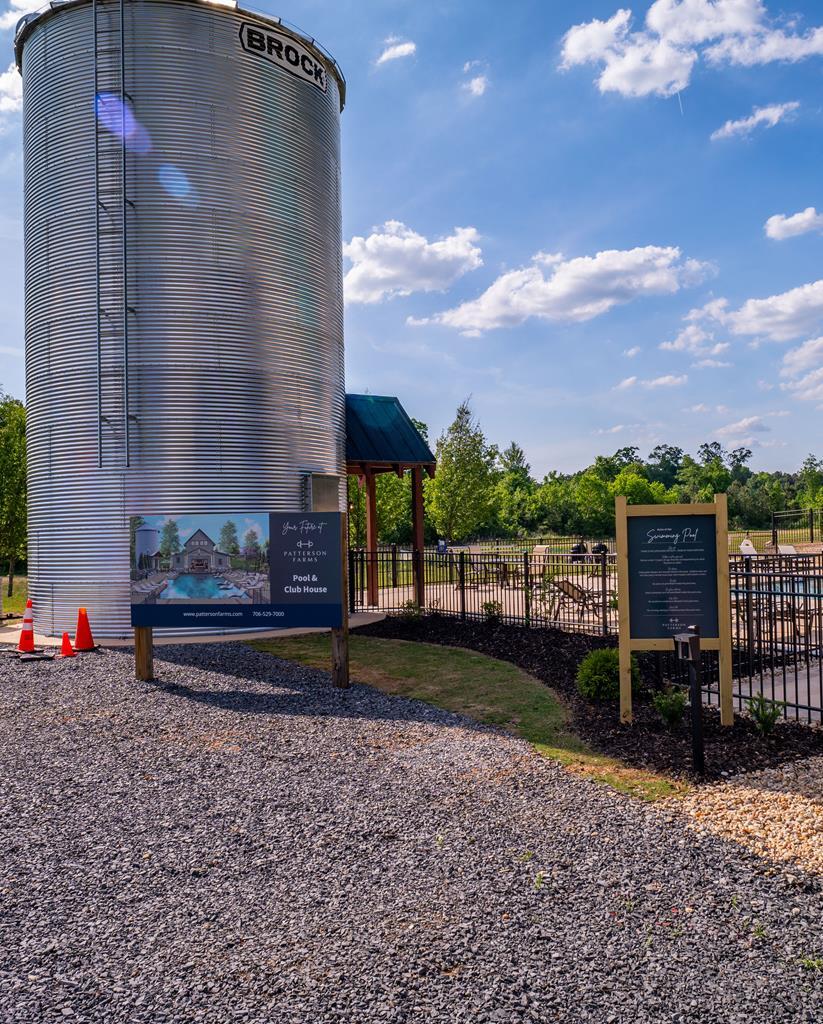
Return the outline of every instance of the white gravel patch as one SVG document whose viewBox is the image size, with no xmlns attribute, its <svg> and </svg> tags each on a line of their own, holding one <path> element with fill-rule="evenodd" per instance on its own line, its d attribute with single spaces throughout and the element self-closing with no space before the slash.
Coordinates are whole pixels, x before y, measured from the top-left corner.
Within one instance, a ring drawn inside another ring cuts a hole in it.
<svg viewBox="0 0 823 1024">
<path fill-rule="evenodd" d="M 358 686 L 336 693 L 324 674 L 279 661 L 237 644 L 161 648 L 155 655 L 160 684 L 136 683 L 129 653 L 108 651 L 71 660 L 26 665 L 0 658 L 0 1018 L 4 1023 L 65 1021 L 139 1024 L 242 1021 L 256 1024 L 570 1022 L 633 1024 L 680 1022 L 819 1022 L 823 1017 L 823 974 L 809 964 L 823 953 L 823 898 L 818 880 L 799 870 L 794 884 L 771 872 L 770 862 L 723 838 L 693 833 L 679 812 L 630 800 L 532 755 L 527 745 L 428 706 Z"/>
</svg>

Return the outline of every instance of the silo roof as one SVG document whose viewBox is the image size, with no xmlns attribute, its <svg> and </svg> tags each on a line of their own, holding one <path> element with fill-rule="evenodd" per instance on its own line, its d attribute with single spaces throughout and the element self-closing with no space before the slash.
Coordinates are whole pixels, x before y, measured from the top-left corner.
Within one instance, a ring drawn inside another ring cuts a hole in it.
<svg viewBox="0 0 823 1024">
<path fill-rule="evenodd" d="M 185 0 L 190 3 L 217 8 L 224 8 L 248 15 L 258 21 L 284 32 L 298 40 L 316 53 L 328 67 L 338 82 L 340 98 L 340 110 L 344 108 L 346 96 L 346 80 L 338 63 L 331 53 L 313 37 L 280 17 L 259 12 L 241 5 L 234 0 Z M 52 0 L 38 10 L 23 16 L 17 23 L 14 44 L 17 67 L 21 71 L 23 46 L 33 28 L 42 21 L 54 16 L 67 7 L 80 6 L 91 2 L 91 0 Z"/>
</svg>

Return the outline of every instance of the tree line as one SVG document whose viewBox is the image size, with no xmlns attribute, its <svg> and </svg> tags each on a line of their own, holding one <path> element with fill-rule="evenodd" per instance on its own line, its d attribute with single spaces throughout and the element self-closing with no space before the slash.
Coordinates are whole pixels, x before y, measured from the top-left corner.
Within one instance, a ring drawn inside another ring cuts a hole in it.
<svg viewBox="0 0 823 1024">
<path fill-rule="evenodd" d="M 574 473 L 550 472 L 539 481 L 533 476 L 522 447 L 514 441 L 502 451 L 488 441 L 467 399 L 459 406 L 454 420 L 435 442 L 437 469 L 435 479 L 424 482 L 426 541 L 441 538 L 456 542 L 485 537 L 511 538 L 549 534 L 613 537 L 615 495 L 625 495 L 631 504 L 686 503 L 712 501 L 715 493 L 727 492 L 731 528 L 749 530 L 770 528 L 772 513 L 795 508 L 823 508 L 823 461 L 810 453 L 798 472 L 754 472 L 749 465 L 753 452 L 744 446 L 727 452 L 717 441 L 702 443 L 693 456 L 675 445 L 659 444 L 644 458 L 637 446 L 622 447 L 610 455 L 598 455 L 592 464 Z M 380 544 L 408 544 L 411 540 L 411 477 L 385 473 L 376 479 L 378 530 Z M 365 545 L 365 493 L 356 477 L 349 477 L 350 540 L 355 547 Z M 414 422 L 428 441 L 426 425 Z"/>
</svg>

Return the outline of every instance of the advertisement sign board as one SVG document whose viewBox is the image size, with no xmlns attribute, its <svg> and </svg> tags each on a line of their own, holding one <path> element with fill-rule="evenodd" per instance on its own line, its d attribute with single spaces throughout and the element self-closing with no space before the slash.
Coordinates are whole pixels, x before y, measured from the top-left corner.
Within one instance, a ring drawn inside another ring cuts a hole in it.
<svg viewBox="0 0 823 1024">
<path fill-rule="evenodd" d="M 240 628 L 341 627 L 343 619 L 341 527 L 340 512 L 309 513 L 250 512 L 227 514 L 144 514 L 131 517 L 131 620 L 134 627 L 211 628 Z"/>
</svg>

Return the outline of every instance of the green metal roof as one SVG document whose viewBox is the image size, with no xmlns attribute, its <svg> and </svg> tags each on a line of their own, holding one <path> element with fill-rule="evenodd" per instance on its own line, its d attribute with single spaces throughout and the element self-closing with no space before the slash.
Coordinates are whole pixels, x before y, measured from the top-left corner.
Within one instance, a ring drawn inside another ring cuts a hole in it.
<svg viewBox="0 0 823 1024">
<path fill-rule="evenodd" d="M 348 463 L 371 463 L 409 465 L 435 465 L 435 458 L 425 441 L 396 397 L 346 394 L 346 427 L 347 431 L 346 458 Z"/>
</svg>

